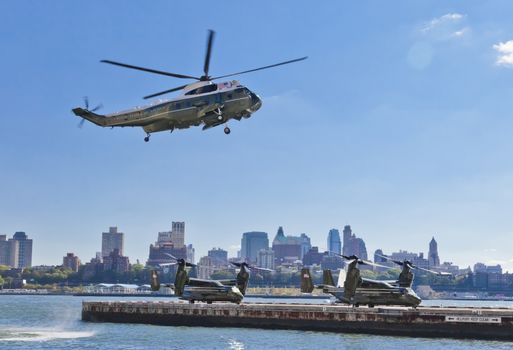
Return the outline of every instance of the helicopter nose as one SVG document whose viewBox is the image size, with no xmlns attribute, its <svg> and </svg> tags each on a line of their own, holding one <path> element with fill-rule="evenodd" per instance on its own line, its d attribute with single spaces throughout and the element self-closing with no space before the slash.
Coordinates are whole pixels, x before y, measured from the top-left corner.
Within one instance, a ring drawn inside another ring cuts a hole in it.
<svg viewBox="0 0 513 350">
<path fill-rule="evenodd" d="M 256 94 L 252 92 L 251 93 L 251 101 L 252 103 L 251 108 L 250 108 L 252 113 L 256 112 L 261 107 L 262 103 L 262 102 L 259 96 Z"/>
</svg>

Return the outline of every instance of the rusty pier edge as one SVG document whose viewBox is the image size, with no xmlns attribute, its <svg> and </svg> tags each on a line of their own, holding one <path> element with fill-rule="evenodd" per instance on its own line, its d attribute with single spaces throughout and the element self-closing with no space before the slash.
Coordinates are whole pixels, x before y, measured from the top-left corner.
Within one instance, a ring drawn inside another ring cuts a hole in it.
<svg viewBox="0 0 513 350">
<path fill-rule="evenodd" d="M 513 341 L 513 309 L 501 308 L 464 308 L 420 307 L 416 309 L 397 307 L 354 308 L 342 305 L 278 304 L 243 304 L 239 305 L 227 303 L 206 304 L 202 303 L 190 304 L 184 302 L 162 301 L 132 301 L 98 302 L 84 301 L 82 307 L 82 320 L 92 322 L 134 323 L 173 326 L 229 327 L 336 332 L 419 337 L 434 337 Z"/>
</svg>

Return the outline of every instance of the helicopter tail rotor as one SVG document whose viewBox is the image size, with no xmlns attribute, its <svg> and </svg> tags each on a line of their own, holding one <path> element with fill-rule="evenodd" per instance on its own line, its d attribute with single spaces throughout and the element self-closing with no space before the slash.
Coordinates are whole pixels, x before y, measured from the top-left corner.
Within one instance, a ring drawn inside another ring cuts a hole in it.
<svg viewBox="0 0 513 350">
<path fill-rule="evenodd" d="M 94 112 L 102 108 L 104 106 L 101 103 L 91 109 L 89 109 L 89 100 L 87 96 L 85 96 L 83 97 L 85 109 L 86 112 Z M 82 128 L 86 119 L 83 119 L 79 122 L 78 127 L 78 128 Z"/>
</svg>

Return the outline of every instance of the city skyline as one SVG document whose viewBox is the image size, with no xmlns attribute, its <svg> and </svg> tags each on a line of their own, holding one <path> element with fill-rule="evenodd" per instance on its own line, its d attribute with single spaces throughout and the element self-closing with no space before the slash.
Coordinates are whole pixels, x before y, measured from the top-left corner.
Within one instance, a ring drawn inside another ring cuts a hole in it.
<svg viewBox="0 0 513 350">
<path fill-rule="evenodd" d="M 103 2 L 94 0 L 81 3 L 57 1 L 55 7 L 36 2 L 0 2 L 0 12 L 6 14 L 0 24 L 4 51 L 10 54 L 0 56 L 2 107 L 0 161 L 0 235 L 24 230 L 34 241 L 33 264 L 57 263 L 71 249 L 84 261 L 99 250 L 97 235 L 113 225 L 125 233 L 125 255 L 145 261 L 148 246 L 160 231 L 169 231 L 172 218 L 188 222 L 188 238 L 200 257 L 213 247 L 223 247 L 233 254 L 243 232 L 264 231 L 272 235 L 280 225 L 290 234 L 308 233 L 314 245 L 325 246 L 327 231 L 351 223 L 357 236 L 365 239 L 369 256 L 375 249 L 425 251 L 425 238 L 437 237 L 440 256 L 463 267 L 479 261 L 513 270 L 511 204 L 513 200 L 513 129 L 511 83 L 513 76 L 513 23 L 509 17 L 511 1 L 473 2 L 398 1 L 393 3 L 372 1 L 347 2 L 331 1 L 313 5 L 308 2 L 228 3 L 214 4 L 204 1 L 177 4 L 159 0 L 143 8 L 136 2 Z M 150 143 L 143 143 L 141 130 L 128 128 L 109 130 L 87 123 L 80 129 L 71 109 L 83 105 L 83 96 L 88 96 L 92 107 L 102 102 L 104 114 L 146 104 L 142 96 L 182 84 L 181 80 L 105 65 L 98 61 L 108 59 L 169 71 L 196 75 L 203 62 L 207 29 L 217 31 L 210 70 L 216 76 L 308 55 L 308 60 L 236 77 L 262 98 L 262 108 L 246 121 L 230 122 L 231 134 L 226 136 L 220 126 L 203 132 L 201 128 L 154 134 Z M 172 13 L 196 13 L 199 8 L 223 15 L 204 18 L 200 25 L 191 26 L 187 15 L 169 19 Z M 76 25 L 76 14 L 90 14 L 87 25 Z"/>
<path fill-rule="evenodd" d="M 484 264 L 488 266 L 500 265 L 505 272 L 509 272 L 506 266 L 495 261 L 489 262 L 485 262 L 476 260 L 466 265 L 453 260 L 450 256 L 446 256 L 440 259 L 438 252 L 438 243 L 433 235 L 429 243 L 429 248 L 416 251 L 403 247 L 396 248 L 391 250 L 383 249 L 381 246 L 371 250 L 363 257 L 357 252 L 361 249 L 360 244 L 365 250 L 366 240 L 362 237 L 356 237 L 352 230 L 350 225 L 345 225 L 343 231 L 347 241 L 340 247 L 348 250 L 343 253 L 349 255 L 356 254 L 365 259 L 373 260 L 374 252 L 379 250 L 380 254 L 391 254 L 397 259 L 397 255 L 405 254 L 410 255 L 421 254 L 421 259 L 425 252 L 429 266 L 439 266 L 443 263 L 450 263 L 463 269 L 468 267 L 472 268 L 476 264 Z M 319 248 L 319 252 L 324 252 L 329 251 L 328 247 L 330 238 L 334 231 L 339 231 L 335 227 L 328 231 L 325 237 L 326 246 L 319 244 L 310 244 L 310 239 L 309 235 L 302 233 L 295 236 L 289 234 L 285 236 L 285 232 L 282 226 L 279 226 L 273 243 L 268 237 L 271 233 L 260 231 L 255 231 L 245 232 L 240 235 L 243 243 L 246 236 L 256 235 L 259 240 L 266 238 L 267 246 L 257 247 L 259 248 L 250 254 L 257 255 L 260 248 L 272 250 L 277 238 L 282 237 L 288 237 L 294 239 L 293 244 L 301 245 L 302 243 L 296 240 L 304 237 L 308 239 L 309 247 Z M 155 244 L 155 249 L 163 244 L 174 242 L 171 238 L 173 235 L 180 243 L 184 242 L 183 246 L 184 254 L 189 255 L 189 247 L 198 252 L 193 242 L 183 241 L 187 234 L 185 227 L 185 222 L 173 222 L 172 223 L 173 230 L 168 232 L 164 231 L 158 232 L 158 240 Z M 108 232 L 101 232 L 100 246 L 102 252 L 105 245 L 105 235 L 110 233 L 122 237 L 115 239 L 115 254 L 132 259 L 132 264 L 139 260 L 144 265 L 148 256 L 138 257 L 122 254 L 118 248 L 124 246 L 124 233 L 118 232 L 118 226 L 110 226 Z M 200 251 L 198 255 L 194 251 L 192 256 L 196 255 L 195 263 L 206 257 L 211 257 L 211 253 L 218 249 L 226 252 L 228 258 L 244 258 L 244 254 L 242 250 L 242 246 L 237 246 L 234 251 L 224 250 L 225 247 L 211 247 L 204 254 Z M 104 254 L 97 251 L 94 256 L 88 257 L 81 257 L 75 250 L 71 249 L 65 253 L 68 255 L 73 254 L 73 257 L 84 263 L 92 259 L 96 259 Z M 60 265 L 57 263 L 45 263 L 41 264 L 32 264 L 33 266 L 42 265 Z M 154 245 L 150 243 L 150 260 L 153 253 Z M 23 234 L 26 239 L 27 236 L 25 232 L 16 232 L 16 234 Z M 162 257 L 165 261 L 160 262 L 168 262 L 168 257 Z M 257 263 L 257 259 L 255 256 L 253 263 Z M 179 232 L 179 236 L 176 235 L 176 228 Z M 177 251 L 175 255 L 181 255 Z M 301 255 L 300 260 L 304 260 Z"/>
</svg>

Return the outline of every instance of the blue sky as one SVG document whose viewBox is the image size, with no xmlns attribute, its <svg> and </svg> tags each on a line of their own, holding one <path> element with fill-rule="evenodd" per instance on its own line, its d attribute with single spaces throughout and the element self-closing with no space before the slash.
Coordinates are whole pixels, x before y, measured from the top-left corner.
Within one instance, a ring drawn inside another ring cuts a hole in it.
<svg viewBox="0 0 513 350">
<path fill-rule="evenodd" d="M 3 1 L 0 5 L 0 67 L 2 112 L 0 122 L 0 233 L 11 235 L 21 229 L 34 239 L 34 264 L 58 264 L 67 251 L 73 251 L 85 262 L 100 250 L 101 232 L 115 225 L 126 234 L 125 249 L 131 259 L 147 260 L 149 244 L 155 241 L 158 231 L 170 230 L 171 221 L 186 221 L 186 241 L 195 244 L 198 257 L 217 245 L 234 253 L 244 231 L 265 230 L 272 238 L 281 224 L 287 234 L 307 233 L 323 249 L 329 229 L 351 224 L 355 233 L 365 239 L 369 253 L 381 247 L 386 253 L 400 249 L 426 252 L 432 235 L 437 239 L 442 260 L 466 266 L 477 261 L 499 263 L 513 271 L 512 235 L 513 171 L 513 24 L 509 16 L 513 7 L 509 1 L 357 1 L 328 1 L 320 3 L 289 1 L 240 2 L 169 2 L 103 1 L 73 2 Z M 233 133 L 226 137 L 220 128 L 154 134 L 150 143 L 144 143 L 142 129 L 103 129 L 87 122 L 81 130 L 71 108 L 83 105 L 82 97 L 88 95 L 92 105 L 102 102 L 104 114 L 143 104 L 142 96 L 182 84 L 181 80 L 124 69 L 99 63 L 103 58 L 185 74 L 201 74 L 207 29 L 217 30 L 210 68 L 213 75 L 220 75 L 308 55 L 308 60 L 279 68 L 240 76 L 240 81 L 263 98 L 263 107 L 251 119 L 229 123 Z"/>
</svg>

